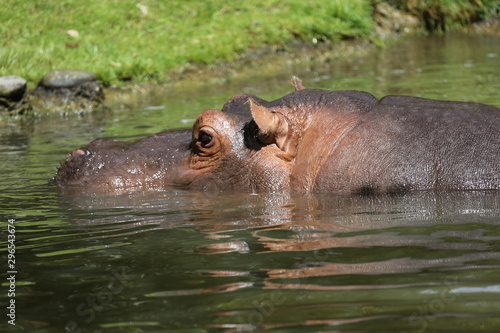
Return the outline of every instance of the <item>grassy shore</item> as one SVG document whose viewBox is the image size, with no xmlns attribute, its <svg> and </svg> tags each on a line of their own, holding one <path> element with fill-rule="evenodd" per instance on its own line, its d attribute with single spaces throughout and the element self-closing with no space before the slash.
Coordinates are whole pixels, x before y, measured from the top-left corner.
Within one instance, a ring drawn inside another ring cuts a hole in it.
<svg viewBox="0 0 500 333">
<path fill-rule="evenodd" d="M 36 82 L 47 72 L 54 69 L 79 69 L 94 72 L 107 84 L 123 84 L 127 82 L 166 82 L 170 73 L 180 72 L 193 65 L 208 65 L 221 62 L 230 62 L 245 54 L 263 47 L 277 47 L 285 48 L 297 42 L 312 44 L 347 39 L 374 40 L 374 6 L 379 0 L 285 0 L 257 0 L 253 1 L 203 0 L 184 1 L 180 0 L 91 0 L 87 1 L 63 0 L 27 1 L 3 0 L 0 14 L 0 75 L 16 74 L 23 77 L 32 83 Z M 462 24 L 493 15 L 499 8 L 498 0 L 418 0 L 400 1 L 387 1 L 400 9 L 420 16 L 429 29 L 447 30 L 457 24 Z"/>
</svg>

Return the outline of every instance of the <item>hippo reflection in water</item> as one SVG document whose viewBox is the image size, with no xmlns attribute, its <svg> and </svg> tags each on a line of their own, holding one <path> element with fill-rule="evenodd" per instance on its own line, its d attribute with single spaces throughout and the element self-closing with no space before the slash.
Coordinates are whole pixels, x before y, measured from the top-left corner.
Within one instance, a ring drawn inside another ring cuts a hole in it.
<svg viewBox="0 0 500 333">
<path fill-rule="evenodd" d="M 417 191 L 478 190 L 500 190 L 500 109 L 484 104 L 433 100 L 404 96 L 388 96 L 378 100 L 369 93 L 357 91 L 329 91 L 304 88 L 299 80 L 294 78 L 295 91 L 270 103 L 248 93 L 231 98 L 220 110 L 206 110 L 198 116 L 191 131 L 164 132 L 131 143 L 104 139 L 95 140 L 85 147 L 74 150 L 61 165 L 55 178 L 56 183 L 63 187 L 83 187 L 98 191 L 124 189 L 136 190 L 141 189 L 171 187 L 258 192 L 282 191 L 374 194 Z"/>
</svg>

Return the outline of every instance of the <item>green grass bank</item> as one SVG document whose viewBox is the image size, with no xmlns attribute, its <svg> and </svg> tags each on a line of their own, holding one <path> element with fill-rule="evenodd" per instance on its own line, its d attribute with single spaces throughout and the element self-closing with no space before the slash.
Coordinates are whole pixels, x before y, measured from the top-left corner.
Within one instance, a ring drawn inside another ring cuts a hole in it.
<svg viewBox="0 0 500 333">
<path fill-rule="evenodd" d="M 87 1 L 65 0 L 25 1 L 3 0 L 0 10 L 0 75 L 20 75 L 33 84 L 49 71 L 55 69 L 78 69 L 94 72 L 106 84 L 123 84 L 130 81 L 159 83 L 168 81 L 169 74 L 182 71 L 194 64 L 203 66 L 223 62 L 231 62 L 248 53 L 266 47 L 277 47 L 285 48 L 298 43 L 314 44 L 326 41 L 333 42 L 349 39 L 374 41 L 378 38 L 374 31 L 376 23 L 374 6 L 383 1 L 373 0 L 257 0 L 253 1 L 203 0 L 184 1 L 180 0 L 91 0 Z M 444 31 L 494 15 L 500 10 L 500 0 L 413 0 L 403 1 L 393 0 L 387 2 L 394 7 L 418 17 L 427 29 Z"/>
</svg>

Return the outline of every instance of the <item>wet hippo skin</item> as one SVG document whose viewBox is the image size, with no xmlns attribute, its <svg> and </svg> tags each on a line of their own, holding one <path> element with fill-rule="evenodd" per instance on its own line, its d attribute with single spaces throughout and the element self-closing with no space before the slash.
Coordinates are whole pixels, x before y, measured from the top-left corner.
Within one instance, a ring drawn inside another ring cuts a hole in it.
<svg viewBox="0 0 500 333">
<path fill-rule="evenodd" d="M 249 94 L 235 95 L 220 110 L 206 110 L 198 116 L 191 131 L 165 132 L 130 143 L 101 139 L 94 141 L 85 147 L 74 150 L 61 165 L 55 178 L 56 183 L 63 188 L 82 187 L 101 190 L 179 187 L 215 191 L 222 190 L 256 192 L 282 191 L 357 194 L 399 193 L 415 191 L 500 190 L 500 109 L 485 104 L 432 100 L 406 96 L 388 96 L 379 100 L 369 93 L 357 91 L 332 91 L 304 88 L 299 79 L 294 79 L 295 91 L 279 99 L 269 102 Z"/>
</svg>

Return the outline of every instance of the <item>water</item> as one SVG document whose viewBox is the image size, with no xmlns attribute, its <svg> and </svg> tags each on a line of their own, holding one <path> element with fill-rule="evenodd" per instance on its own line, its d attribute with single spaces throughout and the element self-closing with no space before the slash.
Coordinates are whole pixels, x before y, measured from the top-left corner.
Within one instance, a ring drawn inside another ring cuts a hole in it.
<svg viewBox="0 0 500 333">
<path fill-rule="evenodd" d="M 407 94 L 433 98 L 478 101 L 499 106 L 500 41 L 497 37 L 454 35 L 448 36 L 406 39 L 367 56 L 321 63 L 290 63 L 269 74 L 256 71 L 252 77 L 202 89 L 186 87 L 185 91 L 154 92 L 129 105 L 79 117 L 47 118 L 0 126 L 0 161 L 1 249 L 8 249 L 8 219 L 15 219 L 15 296 L 8 296 L 7 252 L 2 250 L 1 331 L 52 332 L 334 332 L 338 331 L 371 332 L 499 331 L 500 325 L 500 195 L 478 192 L 435 194 L 427 193 L 390 197 L 289 196 L 284 194 L 237 195 L 171 190 L 99 196 L 84 193 L 63 196 L 47 181 L 68 152 L 102 135 L 129 140 L 170 128 L 186 127 L 203 109 L 219 107 L 234 93 L 250 92 L 271 100 L 291 90 L 288 81 L 292 73 L 300 76 L 308 87 L 367 90 L 379 97 L 388 94 Z M 10 300 L 15 299 L 15 327 L 7 323 Z"/>
</svg>

